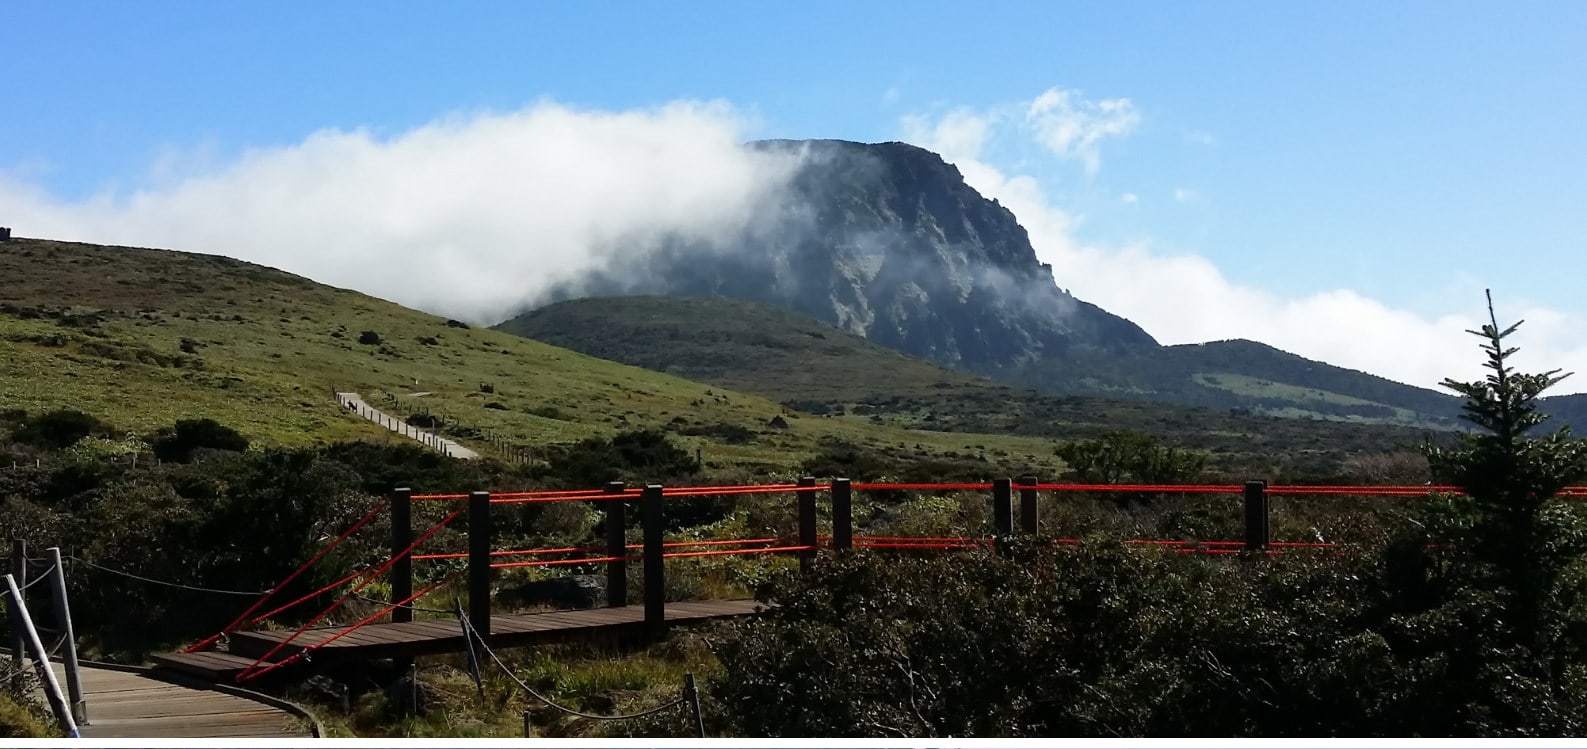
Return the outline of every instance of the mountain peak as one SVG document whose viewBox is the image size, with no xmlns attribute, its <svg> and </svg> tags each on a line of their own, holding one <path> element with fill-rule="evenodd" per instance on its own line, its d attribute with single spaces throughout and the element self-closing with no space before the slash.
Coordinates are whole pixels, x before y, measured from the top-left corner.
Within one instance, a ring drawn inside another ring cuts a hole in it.
<svg viewBox="0 0 1587 749">
<path fill-rule="evenodd" d="M 751 143 L 751 148 L 793 151 L 801 155 L 800 165 L 763 225 L 727 240 L 713 243 L 670 241 L 629 256 L 641 258 L 622 269 L 599 271 L 556 290 L 552 301 L 582 296 L 652 294 L 731 297 L 771 303 L 869 338 L 875 342 L 942 365 L 979 372 L 992 372 L 1075 351 L 1118 351 L 1157 347 L 1156 341 L 1137 325 L 1070 296 L 1057 286 L 1050 266 L 1040 263 L 1026 233 L 1012 212 L 969 187 L 958 169 L 927 149 L 901 142 L 868 144 L 837 140 L 770 140 Z"/>
</svg>

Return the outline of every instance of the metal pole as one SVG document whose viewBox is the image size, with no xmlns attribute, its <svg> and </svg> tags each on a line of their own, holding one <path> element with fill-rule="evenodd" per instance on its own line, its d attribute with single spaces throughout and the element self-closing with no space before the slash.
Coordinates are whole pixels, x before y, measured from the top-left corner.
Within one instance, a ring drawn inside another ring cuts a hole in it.
<svg viewBox="0 0 1587 749">
<path fill-rule="evenodd" d="M 67 685 L 73 717 L 79 724 L 87 722 L 86 703 L 82 687 L 80 670 L 75 641 L 75 634 L 69 606 L 64 568 L 59 547 L 49 547 L 46 552 L 52 568 L 51 573 L 55 616 L 63 636 L 66 650 L 63 657 L 67 678 Z"/>
<path fill-rule="evenodd" d="M 13 687 L 18 694 L 25 689 L 25 671 L 27 659 L 25 638 L 21 621 L 20 607 L 22 599 L 18 599 L 19 602 L 10 604 L 10 617 L 11 625 L 10 648 L 19 670 L 13 678 Z M 27 579 L 27 553 L 25 540 L 13 537 L 12 542 L 10 565 L 10 574 L 25 583 Z"/>
<path fill-rule="evenodd" d="M 45 691 L 55 716 L 65 730 L 69 738 L 80 738 L 79 732 L 49 661 L 48 655 L 25 607 L 22 594 L 14 577 L 8 574 L 5 578 L 7 595 L 22 629 L 28 646 L 33 652 L 45 683 Z"/>
<path fill-rule="evenodd" d="M 684 685 L 685 699 L 689 706 L 693 720 L 700 738 L 705 738 L 706 734 L 696 685 L 692 672 L 684 675 Z"/>
</svg>

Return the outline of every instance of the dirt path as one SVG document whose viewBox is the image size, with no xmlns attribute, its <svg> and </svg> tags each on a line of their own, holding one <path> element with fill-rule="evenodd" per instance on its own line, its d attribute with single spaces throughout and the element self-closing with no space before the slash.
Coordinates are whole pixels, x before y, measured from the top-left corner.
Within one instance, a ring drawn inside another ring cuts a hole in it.
<svg viewBox="0 0 1587 749">
<path fill-rule="evenodd" d="M 338 392 L 337 397 L 342 406 L 365 418 L 402 435 L 418 441 L 451 457 L 468 460 L 479 459 L 479 454 L 453 441 L 427 431 L 411 426 L 402 420 L 384 413 L 367 404 L 358 393 Z"/>
</svg>

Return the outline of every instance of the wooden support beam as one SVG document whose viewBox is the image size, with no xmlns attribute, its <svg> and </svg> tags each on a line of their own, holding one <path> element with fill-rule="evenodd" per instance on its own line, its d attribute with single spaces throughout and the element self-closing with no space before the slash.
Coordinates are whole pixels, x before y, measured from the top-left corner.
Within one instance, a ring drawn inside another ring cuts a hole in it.
<svg viewBox="0 0 1587 749">
<path fill-rule="evenodd" d="M 397 488 L 392 493 L 390 506 L 391 528 L 390 548 L 393 556 L 401 554 L 412 544 L 411 488 Z M 389 568 L 390 602 L 394 604 L 406 600 L 413 592 L 412 562 L 411 555 L 404 555 Z M 411 606 L 401 606 L 391 611 L 391 622 L 406 622 L 414 620 Z"/>
<path fill-rule="evenodd" d="M 1245 547 L 1246 551 L 1259 551 L 1267 549 L 1270 538 L 1270 500 L 1267 491 L 1267 481 L 1246 481 L 1243 494 L 1244 504 L 1244 517 Z"/>
<path fill-rule="evenodd" d="M 845 478 L 833 478 L 831 491 L 833 524 L 832 539 L 833 548 L 843 550 L 852 549 L 853 524 L 851 479 Z"/>
<path fill-rule="evenodd" d="M 1020 487 L 1020 507 L 1019 518 L 1020 532 L 1025 535 L 1036 536 L 1039 528 L 1038 505 L 1038 491 L 1034 488 L 1038 483 L 1037 477 L 1030 475 L 1020 476 L 1018 483 Z"/>
<path fill-rule="evenodd" d="M 472 492 L 469 498 L 468 513 L 468 532 L 469 552 L 468 563 L 469 595 L 469 618 L 482 643 L 489 645 L 491 628 L 491 563 L 492 529 L 490 515 L 490 492 Z"/>
<path fill-rule="evenodd" d="M 994 531 L 996 536 L 1001 537 L 1012 535 L 1012 499 L 1011 480 L 1006 478 L 1000 478 L 993 481 L 992 500 Z"/>
<path fill-rule="evenodd" d="M 645 629 L 648 637 L 658 640 L 666 634 L 665 605 L 664 542 L 663 489 L 661 485 L 651 484 L 644 488 L 641 500 L 643 531 L 643 564 Z"/>
<path fill-rule="evenodd" d="M 627 556 L 626 531 L 627 499 L 607 499 L 604 503 L 606 534 L 606 556 L 620 558 L 616 561 L 607 562 L 606 600 L 609 607 L 622 607 L 628 604 L 627 561 L 621 558 Z M 606 484 L 605 493 L 621 495 L 625 490 L 625 483 L 618 481 Z"/>
<path fill-rule="evenodd" d="M 813 547 L 817 545 L 816 491 L 802 491 L 797 493 L 799 545 Z M 801 573 L 807 573 L 813 568 L 817 550 L 811 548 L 798 552 Z M 799 487 L 813 487 L 817 484 L 814 477 L 806 476 L 797 481 Z"/>
</svg>

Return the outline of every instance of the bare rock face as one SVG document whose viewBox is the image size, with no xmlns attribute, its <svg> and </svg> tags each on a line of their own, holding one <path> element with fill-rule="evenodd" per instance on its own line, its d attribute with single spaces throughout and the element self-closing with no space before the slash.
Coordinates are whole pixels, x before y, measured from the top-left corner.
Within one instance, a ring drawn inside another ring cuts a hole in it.
<svg viewBox="0 0 1587 749">
<path fill-rule="evenodd" d="M 1137 325 L 1061 291 L 1049 266 L 1040 263 L 1024 230 L 1010 211 L 967 186 L 958 170 L 929 151 L 903 143 L 862 144 L 839 141 L 767 141 L 751 147 L 802 152 L 802 166 L 760 219 L 735 237 L 710 243 L 670 241 L 620 252 L 621 263 L 560 287 L 547 302 L 576 297 L 639 294 L 730 297 L 770 303 L 821 320 L 905 353 L 958 369 L 995 374 L 1039 360 L 1087 352 L 1116 353 L 1157 348 L 1157 342 Z"/>
</svg>

